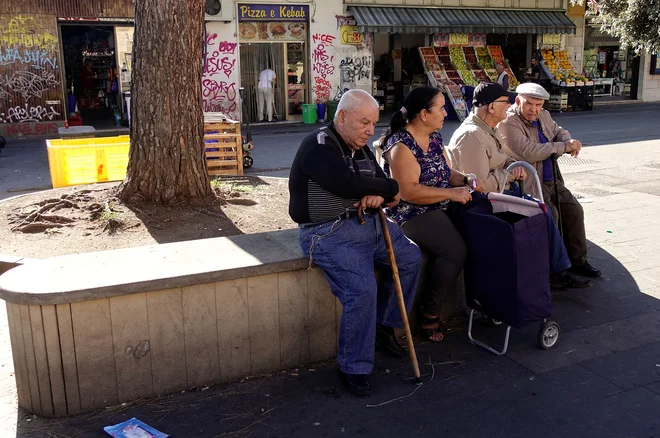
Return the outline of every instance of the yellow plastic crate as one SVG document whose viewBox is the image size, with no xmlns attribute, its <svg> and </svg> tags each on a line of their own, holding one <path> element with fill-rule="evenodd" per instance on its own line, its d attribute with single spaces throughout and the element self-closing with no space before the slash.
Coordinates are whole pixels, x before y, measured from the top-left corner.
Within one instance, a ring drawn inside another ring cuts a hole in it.
<svg viewBox="0 0 660 438">
<path fill-rule="evenodd" d="M 126 174 L 129 156 L 130 137 L 125 135 L 114 137 L 56 140 L 47 140 L 47 147 L 50 171 L 53 188 L 101 182 L 120 181 L 124 179 Z"/>
</svg>

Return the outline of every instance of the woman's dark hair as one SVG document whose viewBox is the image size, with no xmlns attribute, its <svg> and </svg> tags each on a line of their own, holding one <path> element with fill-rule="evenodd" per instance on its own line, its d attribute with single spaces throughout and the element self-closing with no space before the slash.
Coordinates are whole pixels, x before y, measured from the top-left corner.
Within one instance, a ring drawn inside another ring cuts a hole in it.
<svg viewBox="0 0 660 438">
<path fill-rule="evenodd" d="M 409 92 L 403 101 L 402 108 L 398 111 L 394 113 L 390 121 L 389 127 L 381 138 L 380 144 L 381 150 L 386 145 L 391 136 L 406 126 L 407 122 L 416 118 L 422 110 L 426 109 L 428 112 L 432 107 L 435 99 L 442 91 L 438 88 L 425 86 L 416 88 Z"/>
</svg>

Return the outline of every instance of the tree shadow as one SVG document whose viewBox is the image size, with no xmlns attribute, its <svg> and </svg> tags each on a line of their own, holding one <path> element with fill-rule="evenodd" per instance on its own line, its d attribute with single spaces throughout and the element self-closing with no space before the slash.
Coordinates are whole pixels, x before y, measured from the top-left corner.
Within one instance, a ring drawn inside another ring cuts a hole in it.
<svg viewBox="0 0 660 438">
<path fill-rule="evenodd" d="M 164 206 L 154 204 L 126 205 L 144 225 L 151 236 L 159 244 L 238 235 L 251 232 L 240 228 L 227 215 L 226 211 L 236 205 L 251 205 L 251 195 L 260 188 L 271 185 L 260 178 L 251 176 L 223 176 L 212 179 L 215 196 L 203 202 L 187 205 Z"/>
</svg>

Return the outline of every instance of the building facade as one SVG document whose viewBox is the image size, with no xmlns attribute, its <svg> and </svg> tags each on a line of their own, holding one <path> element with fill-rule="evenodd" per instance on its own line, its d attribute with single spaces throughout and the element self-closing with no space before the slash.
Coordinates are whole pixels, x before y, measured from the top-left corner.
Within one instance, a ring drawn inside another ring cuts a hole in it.
<svg viewBox="0 0 660 438">
<path fill-rule="evenodd" d="M 115 113 L 122 113 L 124 91 L 129 92 L 133 25 L 133 0 L 104 0 L 94 1 L 64 0 L 56 2 L 44 1 L 28 2 L 3 2 L 3 10 L 0 16 L 0 135 L 10 138 L 35 135 L 55 135 L 76 107 L 87 112 L 90 120 L 107 117 L 109 125 L 114 125 Z"/>
<path fill-rule="evenodd" d="M 342 0 L 327 0 L 322 2 L 295 3 L 266 1 L 234 4 L 230 1 L 221 4 L 217 17 L 208 13 L 206 27 L 206 65 L 202 84 L 205 111 L 225 112 L 236 119 L 240 117 L 239 87 L 244 89 L 244 115 L 252 122 L 261 121 L 265 114 L 258 114 L 257 90 L 260 72 L 270 67 L 278 78 L 274 85 L 274 111 L 276 120 L 301 120 L 303 104 L 326 103 L 339 95 L 341 89 L 360 88 L 372 92 L 371 35 L 358 32 L 345 12 Z M 222 9 L 231 7 L 231 13 L 223 16 Z"/>
<path fill-rule="evenodd" d="M 479 44 L 500 46 L 515 75 L 523 75 L 529 68 L 533 51 L 549 44 L 566 52 L 576 72 L 585 69 L 594 41 L 584 8 L 574 8 L 565 0 L 383 0 L 267 1 L 206 0 L 204 70 L 202 82 L 204 111 L 223 112 L 236 119 L 259 121 L 258 88 L 259 74 L 269 66 L 277 78 L 272 89 L 275 120 L 301 120 L 304 104 L 316 104 L 336 100 L 345 89 L 360 88 L 374 94 L 384 106 L 394 107 L 410 88 L 426 82 L 418 47 L 475 40 Z M 13 2 L 0 15 L 0 134 L 10 138 L 33 135 L 53 135 L 68 119 L 72 125 L 77 119 L 71 114 L 81 114 L 83 123 L 101 129 L 127 123 L 132 64 L 133 18 L 133 0 L 64 1 Z M 638 69 L 631 73 L 637 99 L 647 101 L 660 100 L 660 77 L 650 54 L 637 58 Z M 245 102 L 241 106 L 240 88 Z"/>
</svg>

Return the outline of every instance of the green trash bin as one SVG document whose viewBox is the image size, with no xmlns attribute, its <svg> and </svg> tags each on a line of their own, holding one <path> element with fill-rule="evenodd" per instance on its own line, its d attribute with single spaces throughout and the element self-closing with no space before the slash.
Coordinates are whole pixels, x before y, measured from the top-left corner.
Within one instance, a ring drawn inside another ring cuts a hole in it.
<svg viewBox="0 0 660 438">
<path fill-rule="evenodd" d="M 335 100 L 328 100 L 327 103 L 327 118 L 328 122 L 332 121 L 334 118 L 338 105 L 339 102 Z"/>
<path fill-rule="evenodd" d="M 317 104 L 303 104 L 302 107 L 303 119 L 303 123 L 308 124 L 315 124 L 317 121 Z"/>
</svg>

